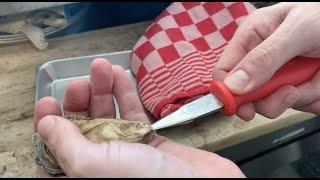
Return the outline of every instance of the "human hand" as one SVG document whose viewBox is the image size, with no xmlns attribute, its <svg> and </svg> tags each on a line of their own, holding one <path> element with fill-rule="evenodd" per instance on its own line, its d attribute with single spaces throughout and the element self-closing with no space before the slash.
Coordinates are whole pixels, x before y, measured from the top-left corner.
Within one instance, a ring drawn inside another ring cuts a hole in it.
<svg viewBox="0 0 320 180">
<path fill-rule="evenodd" d="M 214 79 L 220 80 L 235 94 L 241 95 L 251 91 L 268 81 L 279 68 L 289 60 L 297 56 L 301 56 L 319 58 L 320 56 L 320 3 L 307 2 L 307 3 L 286 2 L 259 9 L 250 14 L 240 26 L 222 54 L 213 71 L 213 75 Z M 262 100 L 256 102 L 243 104 L 237 109 L 237 115 L 244 120 L 250 120 L 254 118 L 256 112 L 270 118 L 275 118 L 282 114 L 286 109 L 291 108 L 302 111 L 320 114 L 320 90 L 320 74 L 319 72 L 309 81 L 296 87 L 290 85 L 284 86 L 279 89 L 273 94 Z"/>
<path fill-rule="evenodd" d="M 172 141 L 159 135 L 155 135 L 154 139 L 148 144 L 132 143 L 128 143 L 117 141 L 113 141 L 100 144 L 96 144 L 89 141 L 79 132 L 79 130 L 72 122 L 61 117 L 61 111 L 58 103 L 53 97 L 45 97 L 36 103 L 34 126 L 40 134 L 68 177 L 245 177 L 240 169 L 232 162 L 216 154 L 189 147 Z M 91 72 L 90 81 L 84 80 L 76 80 L 71 83 L 67 89 L 65 96 L 63 110 L 65 114 L 78 114 L 94 118 L 103 117 L 115 118 L 115 109 L 113 99 L 114 94 L 119 106 L 121 118 L 136 121 L 148 121 L 148 120 L 137 94 L 128 77 L 120 66 L 112 65 L 106 60 L 100 58 L 95 60 L 91 65 Z M 51 177 L 41 169 L 38 168 L 42 177 Z"/>
</svg>

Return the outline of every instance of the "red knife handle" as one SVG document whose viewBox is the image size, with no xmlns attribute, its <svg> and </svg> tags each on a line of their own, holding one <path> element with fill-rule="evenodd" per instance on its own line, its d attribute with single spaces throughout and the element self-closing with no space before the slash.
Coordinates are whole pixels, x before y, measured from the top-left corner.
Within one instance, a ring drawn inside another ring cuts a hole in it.
<svg viewBox="0 0 320 180">
<path fill-rule="evenodd" d="M 270 95 L 276 91 L 281 87 L 285 85 L 290 85 L 297 86 L 309 80 L 316 74 L 320 67 L 320 59 L 311 58 L 303 57 L 296 57 L 285 64 L 277 71 L 269 81 L 258 88 L 246 94 L 242 95 L 236 95 L 232 94 L 230 90 L 221 82 L 217 81 L 213 81 L 210 86 L 210 92 L 216 96 L 224 105 L 224 106 L 221 110 L 225 115 L 229 116 L 235 114 L 238 107 L 242 104 L 255 101 L 260 100 Z"/>
</svg>

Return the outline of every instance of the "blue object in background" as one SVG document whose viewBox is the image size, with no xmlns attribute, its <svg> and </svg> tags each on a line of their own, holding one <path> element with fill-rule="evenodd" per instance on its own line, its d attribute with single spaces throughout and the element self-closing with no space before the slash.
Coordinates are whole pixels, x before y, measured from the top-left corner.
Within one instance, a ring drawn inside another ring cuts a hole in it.
<svg viewBox="0 0 320 180">
<path fill-rule="evenodd" d="M 70 4 L 65 6 L 64 8 L 67 16 L 71 16 L 79 11 L 82 7 L 88 7 L 85 13 L 76 21 L 64 30 L 54 35 L 55 36 L 60 36 L 78 33 L 117 26 L 145 21 L 153 20 L 167 7 L 172 3 L 170 2 L 94 2 L 90 3 L 86 2 L 79 2 L 81 3 Z"/>
</svg>

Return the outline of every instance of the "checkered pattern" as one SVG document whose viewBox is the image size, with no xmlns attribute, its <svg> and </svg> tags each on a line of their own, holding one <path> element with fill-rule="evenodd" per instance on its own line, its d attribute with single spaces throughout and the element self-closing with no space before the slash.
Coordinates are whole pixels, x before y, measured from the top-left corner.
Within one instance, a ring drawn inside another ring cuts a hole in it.
<svg viewBox="0 0 320 180">
<path fill-rule="evenodd" d="M 146 30 L 144 34 L 135 45 L 133 49 L 131 64 L 132 70 L 136 77 L 142 102 L 147 109 L 157 118 L 163 117 L 169 114 L 185 104 L 203 95 L 208 93 L 208 85 L 212 80 L 212 68 L 220 56 L 228 42 L 232 37 L 238 26 L 248 14 L 255 10 L 254 6 L 249 3 L 237 2 L 175 2 L 162 12 L 150 26 Z"/>
</svg>

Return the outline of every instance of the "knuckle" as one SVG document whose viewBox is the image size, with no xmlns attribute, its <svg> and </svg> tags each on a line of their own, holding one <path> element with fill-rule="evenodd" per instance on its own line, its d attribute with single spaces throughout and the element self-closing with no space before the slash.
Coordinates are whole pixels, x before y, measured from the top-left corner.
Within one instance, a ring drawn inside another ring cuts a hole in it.
<svg viewBox="0 0 320 180">
<path fill-rule="evenodd" d="M 251 45 L 253 44 L 249 42 L 255 42 L 259 40 L 261 40 L 264 38 L 260 35 L 259 31 L 254 24 L 250 23 L 248 23 L 244 25 L 246 26 L 242 26 L 241 31 L 239 31 L 238 39 L 239 39 L 238 41 L 243 49 L 247 53 L 253 49 L 255 45 Z M 243 32 L 245 32 L 245 36 L 244 34 Z"/>
<path fill-rule="evenodd" d="M 320 99 L 320 84 L 318 84 L 317 86 L 316 84 L 315 90 L 317 99 Z"/>
<path fill-rule="evenodd" d="M 248 23 L 246 29 L 247 36 L 251 37 L 251 39 L 254 39 L 252 37 L 254 37 L 258 35 L 256 26 L 254 24 L 250 23 Z"/>
<path fill-rule="evenodd" d="M 294 107 L 299 107 L 304 106 L 311 103 L 315 102 L 315 101 L 320 99 L 320 73 L 318 72 L 314 77 L 314 78 L 309 81 L 305 82 L 302 86 L 302 89 L 298 90 L 298 92 L 300 96 L 299 100 L 294 104 Z"/>
<path fill-rule="evenodd" d="M 256 31 L 257 25 L 258 24 L 260 23 L 256 20 L 258 19 L 257 16 L 259 16 L 260 13 L 256 11 L 255 11 L 251 14 L 250 14 L 240 26 L 239 28 L 247 30 L 252 30 L 254 32 Z"/>
<path fill-rule="evenodd" d="M 265 118 L 266 117 L 270 119 L 274 119 L 278 117 L 280 115 L 278 113 L 272 112 L 267 112 L 269 113 L 265 114 Z"/>
<path fill-rule="evenodd" d="M 270 119 L 274 119 L 278 117 L 281 113 L 280 111 L 279 113 L 279 108 L 272 107 L 271 108 L 269 104 L 261 104 L 263 105 L 259 104 L 261 105 L 257 108 L 257 112 L 263 116 Z"/>
<path fill-rule="evenodd" d="M 269 102 L 268 104 L 263 103 L 261 104 L 257 104 L 256 111 L 256 112 L 265 117 L 271 119 L 277 118 L 279 115 L 279 113 L 276 107 L 275 109 L 274 106 L 270 106 Z"/>
<path fill-rule="evenodd" d="M 306 111 L 309 112 L 319 115 L 320 113 L 320 101 L 319 100 L 306 107 Z"/>
<path fill-rule="evenodd" d="M 279 109 L 270 109 L 266 111 L 265 111 L 262 115 L 270 119 L 274 119 L 280 116 L 282 113 L 283 112 L 279 111 Z"/>
<path fill-rule="evenodd" d="M 247 63 L 255 70 L 264 70 L 267 68 L 273 67 L 272 66 L 272 60 L 273 54 L 271 50 L 270 49 L 272 48 L 260 47 L 255 49 L 254 53 L 250 54 L 248 58 L 248 62 Z M 261 71 L 259 72 L 263 72 L 265 71 Z"/>
<path fill-rule="evenodd" d="M 296 96 L 300 96 L 300 94 L 299 90 L 295 87 L 291 85 L 284 85 L 286 86 L 282 86 L 280 90 L 281 92 L 279 93 L 286 94 L 284 95 L 288 94 Z"/>
<path fill-rule="evenodd" d="M 318 97 L 320 97 L 320 79 L 312 79 L 311 81 L 307 82 L 307 83 L 311 84 L 309 85 L 311 90 L 312 89 L 313 89 L 317 96 Z M 320 75 L 319 71 L 318 74 Z"/>
<path fill-rule="evenodd" d="M 288 85 L 283 87 L 282 86 L 283 91 L 288 92 L 295 92 L 296 88 L 290 85 Z"/>
</svg>

